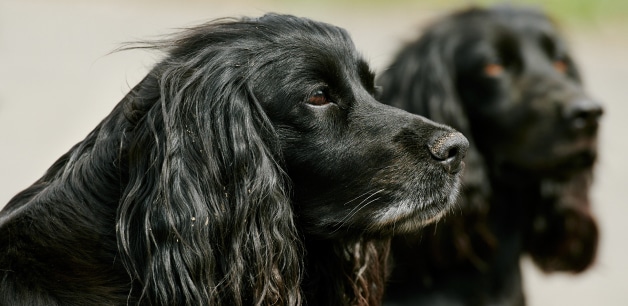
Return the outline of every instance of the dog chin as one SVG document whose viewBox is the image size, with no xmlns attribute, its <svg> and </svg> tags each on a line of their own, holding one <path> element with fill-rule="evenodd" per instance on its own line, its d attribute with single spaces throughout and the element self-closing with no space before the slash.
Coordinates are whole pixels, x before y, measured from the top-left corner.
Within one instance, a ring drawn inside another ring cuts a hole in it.
<svg viewBox="0 0 628 306">
<path fill-rule="evenodd" d="M 456 188 L 453 188 L 454 192 L 447 194 L 443 194 L 442 198 L 428 201 L 417 199 L 408 199 L 399 201 L 398 203 L 377 214 L 373 223 L 373 230 L 391 235 L 404 234 L 414 232 L 428 225 L 436 222 L 450 212 L 455 205 L 458 196 L 459 184 L 456 184 Z"/>
</svg>

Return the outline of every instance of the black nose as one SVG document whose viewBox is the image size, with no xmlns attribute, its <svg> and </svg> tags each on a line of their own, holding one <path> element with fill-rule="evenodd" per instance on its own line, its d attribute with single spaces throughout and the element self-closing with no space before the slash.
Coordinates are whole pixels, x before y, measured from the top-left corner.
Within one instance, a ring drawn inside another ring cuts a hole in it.
<svg viewBox="0 0 628 306">
<path fill-rule="evenodd" d="M 449 132 L 438 133 L 429 141 L 427 145 L 432 158 L 441 164 L 447 172 L 453 174 L 459 172 L 463 167 L 462 161 L 466 154 L 469 144 L 468 140 L 461 133 L 448 131 Z"/>
<path fill-rule="evenodd" d="M 595 132 L 598 126 L 599 120 L 603 113 L 603 109 L 600 104 L 593 100 L 585 98 L 580 98 L 573 101 L 565 107 L 564 113 L 565 119 L 567 119 L 570 125 L 574 130 L 581 131 L 588 131 Z"/>
</svg>

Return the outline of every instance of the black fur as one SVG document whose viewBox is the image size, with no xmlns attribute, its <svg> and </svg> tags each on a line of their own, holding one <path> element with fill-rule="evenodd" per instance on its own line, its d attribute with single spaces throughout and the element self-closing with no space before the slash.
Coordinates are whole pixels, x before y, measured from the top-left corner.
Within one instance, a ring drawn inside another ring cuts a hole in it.
<svg viewBox="0 0 628 306">
<path fill-rule="evenodd" d="M 88 136 L 59 159 L 35 184 L 15 196 L 0 213 L 0 305 L 13 305 L 373 305 L 381 302 L 389 239 L 393 233 L 410 231 L 439 217 L 453 203 L 458 189 L 461 160 L 468 145 L 465 137 L 449 128 L 375 101 L 374 76 L 354 48 L 348 34 L 338 27 L 290 16 L 270 14 L 257 19 L 221 20 L 187 30 L 172 39 L 136 46 L 166 51 L 166 55 Z"/>
<path fill-rule="evenodd" d="M 589 191 L 594 163 L 597 155 L 596 134 L 602 107 L 584 92 L 576 66 L 571 57 L 565 41 L 552 21 L 543 13 L 531 9 L 503 6 L 490 9 L 468 9 L 448 16 L 428 27 L 417 41 L 407 44 L 377 82 L 384 87 L 383 101 L 453 127 L 463 132 L 470 142 L 459 212 L 427 228 L 419 235 L 408 235 L 394 240 L 392 252 L 394 264 L 387 295 L 388 305 L 521 305 L 525 304 L 519 263 L 522 256 L 529 255 L 540 268 L 548 272 L 557 271 L 582 272 L 594 262 L 598 239 L 598 228 L 590 209 Z"/>
</svg>

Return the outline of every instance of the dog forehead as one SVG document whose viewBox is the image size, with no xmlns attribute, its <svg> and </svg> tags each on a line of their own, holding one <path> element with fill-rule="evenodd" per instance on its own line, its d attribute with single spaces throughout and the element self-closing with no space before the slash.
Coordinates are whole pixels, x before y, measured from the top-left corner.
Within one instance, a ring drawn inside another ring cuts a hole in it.
<svg viewBox="0 0 628 306">
<path fill-rule="evenodd" d="M 274 36 L 274 40 L 283 41 L 301 42 L 316 45 L 325 45 L 332 49 L 333 47 L 353 49 L 353 43 L 349 33 L 343 28 L 330 24 L 306 18 L 271 13 L 263 16 L 257 19 L 256 29 L 265 32 L 270 36 Z"/>
<path fill-rule="evenodd" d="M 496 17 L 496 19 L 500 24 L 500 26 L 521 34 L 529 36 L 538 36 L 542 35 L 554 37 L 557 36 L 557 32 L 558 30 L 556 24 L 545 14 L 543 12 L 532 9 L 520 8 L 509 8 L 511 9 L 493 10 L 489 12 Z"/>
<path fill-rule="evenodd" d="M 531 48 L 535 49 L 540 46 L 548 50 L 563 50 L 567 49 L 565 42 L 562 40 L 559 30 L 554 23 L 544 15 L 533 11 L 519 10 L 512 9 L 508 14 L 501 11 L 486 11 L 483 19 L 478 15 L 474 22 L 462 24 L 464 33 L 462 41 L 466 44 L 479 46 L 489 43 L 484 48 L 492 48 L 496 47 L 501 48 L 505 46 L 515 47 L 521 51 L 522 48 Z"/>
<path fill-rule="evenodd" d="M 271 13 L 257 19 L 258 26 L 256 26 L 254 31 L 258 31 L 262 38 L 260 47 L 266 49 L 256 54 L 266 56 L 273 53 L 278 57 L 272 56 L 273 60 L 278 60 L 295 65 L 308 62 L 317 67 L 326 66 L 336 66 L 336 68 L 349 65 L 353 69 L 363 59 L 355 47 L 350 35 L 345 29 L 326 23 L 305 18 Z"/>
</svg>

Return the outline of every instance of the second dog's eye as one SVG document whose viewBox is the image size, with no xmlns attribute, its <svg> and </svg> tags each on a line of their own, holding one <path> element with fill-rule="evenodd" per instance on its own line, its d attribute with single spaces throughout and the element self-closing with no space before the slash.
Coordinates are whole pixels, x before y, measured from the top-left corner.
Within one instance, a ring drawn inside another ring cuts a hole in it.
<svg viewBox="0 0 628 306">
<path fill-rule="evenodd" d="M 317 90 L 308 98 L 307 103 L 311 105 L 318 106 L 322 106 L 331 103 L 330 99 L 328 97 L 323 90 Z"/>
<path fill-rule="evenodd" d="M 563 60 L 557 60 L 553 62 L 553 66 L 555 70 L 561 73 L 566 73 L 566 72 L 568 68 L 567 63 Z"/>
<path fill-rule="evenodd" d="M 502 65 L 494 63 L 492 63 L 484 66 L 484 74 L 489 77 L 498 77 L 503 73 L 504 69 L 504 67 Z"/>
</svg>

